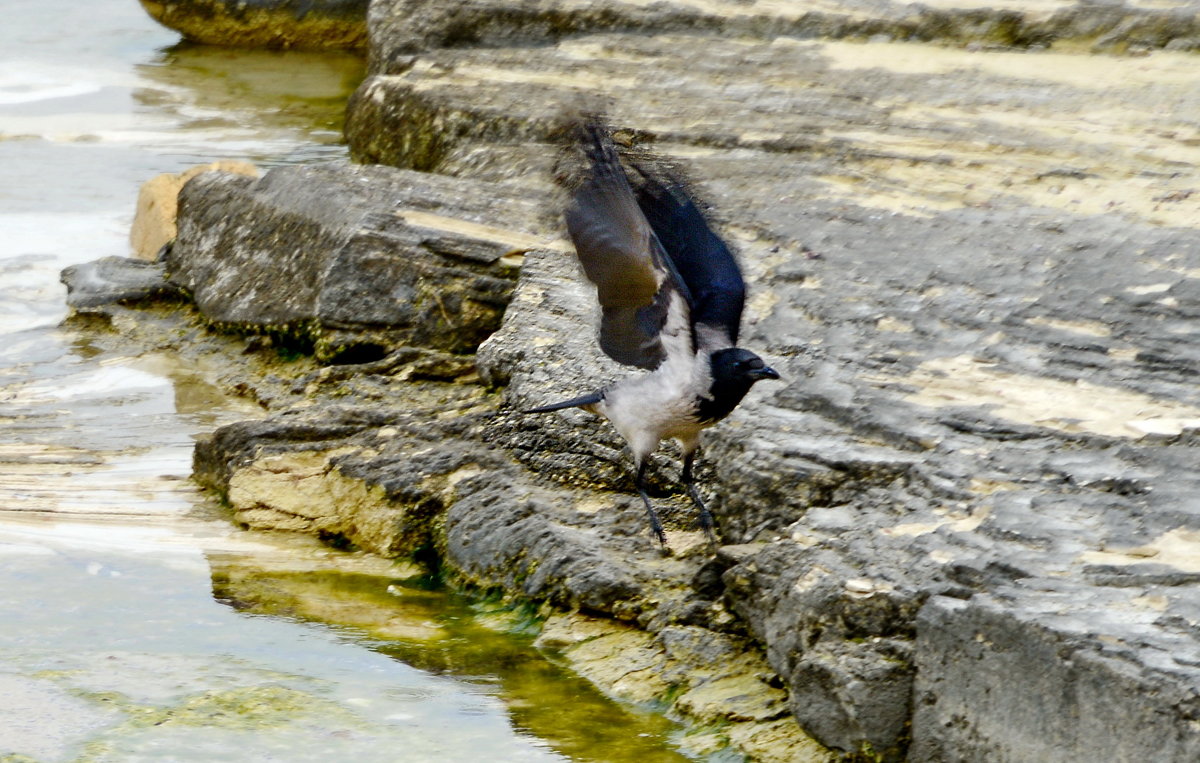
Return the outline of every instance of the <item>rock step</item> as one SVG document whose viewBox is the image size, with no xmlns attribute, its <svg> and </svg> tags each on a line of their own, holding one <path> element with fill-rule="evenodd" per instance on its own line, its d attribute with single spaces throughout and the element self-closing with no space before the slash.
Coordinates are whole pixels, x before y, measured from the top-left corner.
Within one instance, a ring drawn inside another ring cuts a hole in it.
<svg viewBox="0 0 1200 763">
<path fill-rule="evenodd" d="M 1196 352 L 1186 332 L 1172 332 L 1194 309 L 1193 273 L 1200 267 L 1187 230 L 1041 210 L 940 210 L 927 216 L 884 214 L 822 196 L 806 176 L 778 181 L 768 196 L 736 152 L 693 165 L 728 225 L 751 280 L 745 339 L 785 372 L 787 386 L 751 399 L 710 436 L 703 456 L 704 486 L 728 542 L 711 566 L 687 562 L 670 571 L 655 563 L 637 498 L 610 492 L 623 484 L 625 467 L 613 435 L 570 411 L 542 418 L 484 414 L 493 403 L 472 385 L 403 385 L 346 378 L 351 394 L 380 404 L 339 411 L 327 401 L 264 422 L 226 427 L 197 448 L 196 475 L 227 492 L 240 520 L 252 526 L 300 529 L 393 556 L 431 545 L 470 582 L 636 621 L 651 628 L 682 621 L 711 629 L 747 627 L 790 692 L 790 709 L 803 726 L 829 746 L 901 756 L 910 732 L 915 749 L 950 749 L 958 738 L 941 730 L 946 717 L 961 718 L 978 749 L 1000 756 L 1066 749 L 1077 726 L 1047 734 L 1017 717 L 1001 736 L 985 717 L 968 714 L 970 674 L 951 668 L 925 608 L 985 596 L 1005 602 L 1010 631 L 1023 639 L 1024 622 L 1058 635 L 1070 621 L 1103 623 L 1095 632 L 1071 632 L 1071 642 L 1090 655 L 1114 638 L 1139 646 L 1097 666 L 1101 683 L 1133 670 L 1158 693 L 1118 692 L 1112 697 L 1132 724 L 1149 711 L 1185 739 L 1189 712 L 1173 701 L 1199 683 L 1192 660 L 1195 578 L 1190 577 L 1200 523 L 1193 423 L 1200 405 L 1188 370 Z M 591 300 L 545 216 L 560 207 L 534 183 L 491 183 L 391 169 L 331 166 L 273 171 L 259 181 L 208 173 L 185 186 L 180 229 L 185 257 L 226 239 L 239 246 L 266 240 L 261 257 L 228 257 L 223 283 L 196 277 L 217 296 L 287 268 L 303 242 L 320 241 L 335 265 L 350 240 L 395 223 L 422 252 L 398 281 L 432 272 L 426 256 L 487 269 L 531 242 L 501 328 L 479 351 L 480 370 L 515 404 L 555 399 L 618 373 L 592 347 Z M 947 701 L 911 716 L 908 702 L 940 681 Z M 1092 696 L 1077 705 L 1043 694 L 1045 712 L 1087 715 Z M 674 489 L 677 466 L 665 455 L 658 462 L 661 488 Z M 253 292 L 255 310 L 299 289 Z M 1113 733 L 1144 738 L 1112 720 Z M 1055 596 L 1071 580 L 1071 596 Z"/>
<path fill-rule="evenodd" d="M 598 623 L 580 632 L 564 632 L 562 623 L 549 622 L 542 635 L 544 643 L 565 650 L 587 676 L 618 695 L 639 702 L 661 702 L 696 722 L 720 727 L 709 753 L 731 742 L 763 761 L 824 763 L 833 757 L 786 719 L 785 691 L 771 684 L 762 653 L 739 633 L 728 612 L 714 599 L 721 585 L 714 579 L 702 594 L 690 585 L 708 566 L 700 532 L 671 532 L 673 546 L 691 551 L 663 559 L 651 538 L 635 530 L 644 516 L 639 502 L 627 496 L 556 486 L 521 468 L 502 451 L 488 446 L 494 421 L 491 403 L 470 385 L 447 386 L 420 382 L 407 385 L 407 405 L 320 405 L 222 428 L 197 443 L 194 474 L 229 500 L 236 521 L 257 529 L 304 531 L 393 558 L 436 549 L 444 572 L 465 585 L 551 603 L 568 610 L 605 614 L 646 629 L 638 635 Z M 624 645 L 624 659 L 615 664 L 602 653 Z"/>
<path fill-rule="evenodd" d="M 346 134 L 356 158 L 458 176 L 375 181 L 377 169 L 335 170 L 332 184 L 279 171 L 261 181 L 192 181 L 237 203 L 197 214 L 192 245 L 203 251 L 202 233 L 253 244 L 264 233 L 268 256 L 233 257 L 222 290 L 243 297 L 243 324 L 319 326 L 323 356 L 336 358 L 351 329 L 380 352 L 399 343 L 465 350 L 505 318 L 479 351 L 480 369 L 514 407 L 573 395 L 621 372 L 599 358 L 591 341 L 592 302 L 553 239 L 560 202 L 547 192 L 565 112 L 603 108 L 630 141 L 684 161 L 741 259 L 752 287 L 743 340 L 786 374 L 786 387 L 757 392 L 706 441 L 703 482 L 727 543 L 708 565 L 667 569 L 648 558 L 637 501 L 610 492 L 624 483 L 619 441 L 577 411 L 524 420 L 506 412 L 487 418 L 415 404 L 407 385 L 403 404 L 419 418 L 393 426 L 394 410 L 338 430 L 337 412 L 315 406 L 243 439 L 231 428 L 198 449 L 198 473 L 227 488 L 245 522 L 270 526 L 293 522 L 391 555 L 430 543 L 471 582 L 638 621 L 654 630 L 673 618 L 710 629 L 746 627 L 787 689 L 791 714 L 826 746 L 884 757 L 1093 760 L 1100 748 L 1122 759 L 1194 759 L 1200 478 L 1195 471 L 1200 357 L 1190 327 L 1200 304 L 1196 193 L 1197 75 L 1192 57 L 1173 50 L 1120 58 L 1075 56 L 1070 49 L 1194 48 L 1196 6 L 1045 5 L 979 9 L 830 2 L 813 9 L 768 2 L 460 4 L 381 0 L 372 7 L 373 73 L 351 102 Z M 441 284 L 444 271 L 503 280 L 504 259 L 523 252 L 516 292 L 452 343 L 443 325 L 396 322 L 396 330 L 343 322 L 371 311 L 326 286 L 325 278 L 379 262 L 369 304 L 396 310 L 380 284 Z M 982 42 L 965 51 L 877 36 Z M 657 461 L 659 488 L 672 488 L 677 467 L 667 455 Z M 274 267 L 289 278 L 283 297 L 259 286 Z M 301 503 L 272 485 L 293 479 L 313 487 Z M 393 268 L 388 249 L 400 250 L 419 276 Z M 801 40 L 811 35 L 875 37 L 869 42 Z M 992 49 L 995 44 L 1054 47 L 1026 54 Z M 197 293 L 201 309 L 220 316 L 226 308 Z M 198 266 L 188 288 L 217 283 Z M 315 247 L 330 269 L 301 259 Z"/>
<path fill-rule="evenodd" d="M 767 649 L 771 665 L 788 684 L 800 724 L 831 747 L 901 756 L 909 733 L 917 749 L 935 749 L 952 714 L 992 757 L 1061 757 L 1078 726 L 1048 734 L 1034 724 L 1016 724 L 999 735 L 986 719 L 949 705 L 919 717 L 908 714 L 917 676 L 937 682 L 947 667 L 914 645 L 923 635 L 918 614 L 931 599 L 993 595 L 1009 603 L 1014 634 L 1028 621 L 1056 633 L 1064 620 L 1097 616 L 1107 633 L 1149 646 L 1103 668 L 1116 684 L 1127 668 L 1180 697 L 1198 682 L 1188 658 L 1163 666 L 1163 657 L 1194 638 L 1162 623 L 1191 613 L 1190 540 L 1164 571 L 1115 553 L 1113 570 L 1094 561 L 1109 548 L 1165 547 L 1200 530 L 1193 459 L 1200 400 L 1189 377 L 1200 365 L 1185 322 L 1196 307 L 1195 215 L 1179 156 L 1189 153 L 1196 78 L 1187 59 L 1172 52 L 1141 59 L 1093 59 L 1134 102 L 1151 89 L 1163 96 L 1165 119 L 1182 130 L 1156 144 L 1148 100 L 1132 111 L 1114 102 L 1094 134 L 1076 116 L 1105 101 L 1088 74 L 1044 65 L 1084 61 L 1059 54 L 971 53 L 889 43 L 762 43 L 604 35 L 533 49 L 470 49 L 422 53 L 407 71 L 367 81 L 351 106 L 350 134 L 395 135 L 396 153 L 379 143 L 356 144 L 363 156 L 529 185 L 549 175 L 564 106 L 602 102 L 627 136 L 684 161 L 740 253 L 751 287 L 744 344 L 766 350 L 791 383 L 766 399 L 755 395 L 709 436 L 703 459 L 724 538 L 749 544 L 724 572 L 726 598 Z M 572 396 L 617 373 L 591 346 L 590 297 L 560 258 L 539 253 L 529 255 L 502 327 L 479 351 L 484 377 L 509 382 L 504 394 L 514 407 Z M 590 464 L 620 449 L 608 431 L 574 411 L 500 430 L 499 441 L 540 473 L 602 485 L 621 476 Z M 1188 711 L 1151 700 L 1177 738 L 1187 737 Z M 1121 691 L 1129 719 L 1149 710 L 1139 693 Z M 1138 612 L 1142 584 L 1153 589 L 1154 618 Z M 1043 696 L 1056 713 L 1079 716 L 1089 710 Z M 1053 597 L 1064 575 L 1079 583 L 1073 597 Z M 1086 650 L 1101 649 L 1104 635 L 1078 636 Z M 1112 733 L 1138 735 L 1115 720 Z"/>
<path fill-rule="evenodd" d="M 893 39 L 1019 47 L 1067 45 L 1108 52 L 1164 47 L 1190 51 L 1200 47 L 1200 10 L 1194 0 L 1176 0 L 1164 3 L 1127 2 L 1083 5 L 1062 0 L 1007 0 L 985 4 L 954 0 L 914 3 L 879 0 L 822 0 L 816 3 L 789 3 L 772 0 L 675 0 L 666 3 L 643 0 L 551 0 L 535 3 L 514 3 L 503 0 L 472 0 L 450 4 L 433 0 L 375 0 L 368 19 L 372 32 L 371 58 L 373 71 L 386 74 L 404 66 L 410 53 L 439 48 L 490 47 L 524 47 L 557 42 L 565 38 L 596 33 L 639 33 L 679 32 L 759 39 L 787 36 L 806 38 L 887 37 Z"/>
<path fill-rule="evenodd" d="M 1113 214 L 1158 225 L 1200 227 L 1200 203 L 1188 168 L 1200 160 L 1197 154 L 1200 77 L 1189 54 L 1162 52 L 1139 58 L 1090 57 L 1054 52 L 1027 53 L 959 50 L 912 43 L 723 40 L 709 37 L 597 35 L 537 48 L 479 48 L 427 51 L 401 72 L 367 78 L 348 106 L 346 135 L 356 160 L 497 180 L 547 177 L 556 152 L 537 145 L 554 141 L 571 110 L 600 108 L 641 142 L 687 160 L 704 180 L 739 168 L 775 187 L 795 185 L 797 177 L 810 177 L 821 196 L 887 212 L 926 216 L 948 209 L 1036 207 L 1076 214 Z"/>
<path fill-rule="evenodd" d="M 454 352 L 469 352 L 498 327 L 525 251 L 544 246 L 560 246 L 539 220 L 544 211 L 545 197 L 480 183 L 387 168 L 332 165 L 276 168 L 257 180 L 222 172 L 207 172 L 186 183 L 180 197 L 179 234 L 166 263 L 171 282 L 189 293 L 203 316 L 218 326 L 253 333 L 273 333 L 314 345 L 318 358 L 360 361 L 379 359 L 400 346 L 415 345 Z"/>
</svg>

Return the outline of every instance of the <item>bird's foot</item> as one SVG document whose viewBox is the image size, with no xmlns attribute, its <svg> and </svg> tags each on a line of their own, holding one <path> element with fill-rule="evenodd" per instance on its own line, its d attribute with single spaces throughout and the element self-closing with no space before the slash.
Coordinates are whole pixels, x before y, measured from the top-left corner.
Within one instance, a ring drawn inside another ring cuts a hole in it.
<svg viewBox="0 0 1200 763">
<path fill-rule="evenodd" d="M 718 545 L 716 537 L 714 533 L 714 523 L 712 515 L 703 501 L 693 483 L 687 483 L 687 489 L 690 497 L 697 508 L 699 515 L 699 523 L 706 536 L 709 545 L 714 547 Z"/>
<path fill-rule="evenodd" d="M 644 490 L 639 489 L 639 493 L 644 503 L 652 530 L 663 549 L 667 549 L 667 541 L 664 529 L 656 511 L 647 494 Z"/>
<path fill-rule="evenodd" d="M 649 515 L 651 528 L 655 536 L 658 540 L 663 549 L 667 549 L 667 540 L 664 529 L 656 513 L 652 507 L 649 507 Z"/>
</svg>

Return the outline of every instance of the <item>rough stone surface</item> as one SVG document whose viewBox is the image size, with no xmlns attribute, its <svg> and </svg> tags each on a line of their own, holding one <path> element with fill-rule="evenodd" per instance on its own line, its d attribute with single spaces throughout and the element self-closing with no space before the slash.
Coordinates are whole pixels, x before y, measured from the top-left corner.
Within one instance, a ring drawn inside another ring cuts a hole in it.
<svg viewBox="0 0 1200 763">
<path fill-rule="evenodd" d="M 367 39 L 366 19 L 368 0 L 195 0 L 141 0 L 142 7 L 158 22 L 181 33 L 187 39 L 206 44 L 239 47 L 364 50 Z"/>
<path fill-rule="evenodd" d="M 99 260 L 68 267 L 62 272 L 61 279 L 67 289 L 67 304 L 78 310 L 91 310 L 126 302 L 134 303 L 159 298 L 183 298 L 179 288 L 166 281 L 163 264 L 112 256 Z"/>
<path fill-rule="evenodd" d="M 595 32 L 661 33 L 686 32 L 733 38 L 865 38 L 882 36 L 894 39 L 1021 47 L 1073 44 L 1101 52 L 1170 46 L 1187 51 L 1200 47 L 1200 9 L 1195 2 L 1078 4 L 1062 0 L 1035 3 L 1016 0 L 986 4 L 949 0 L 921 3 L 890 2 L 886 0 L 823 0 L 819 3 L 782 3 L 769 0 L 686 0 L 650 4 L 636 0 L 545 0 L 515 3 L 508 0 L 472 0 L 450 3 L 433 0 L 374 0 L 368 21 L 372 30 L 371 61 L 374 72 L 388 73 L 409 65 L 413 53 L 440 48 L 487 47 L 539 45 Z"/>
<path fill-rule="evenodd" d="M 222 428 L 198 444 L 195 459 L 196 478 L 226 495 L 238 521 L 254 527 L 300 530 L 342 539 L 386 556 L 413 555 L 433 546 L 468 582 L 630 620 L 671 620 L 692 604 L 684 599 L 686 584 L 703 562 L 696 557 L 661 560 L 654 546 L 628 518 L 640 515 L 640 506 L 625 496 L 572 489 L 542 481 L 520 467 L 503 451 L 488 446 L 495 402 L 477 386 L 409 383 L 406 406 L 383 400 L 373 405 L 329 406 L 295 409 L 270 418 Z M 352 498 L 347 498 L 353 484 L 368 485 Z M 372 383 L 386 384 L 386 374 Z"/>
<path fill-rule="evenodd" d="M 560 134 L 564 112 L 600 107 L 641 143 L 684 160 L 715 198 L 717 212 L 760 235 L 772 235 L 778 219 L 814 197 L 922 219 L 940 211 L 1049 208 L 1080 215 L 1110 215 L 1161 225 L 1191 226 L 1200 214 L 1190 162 L 1195 161 L 1195 122 L 1200 116 L 1193 56 L 1163 51 L 1143 57 L 1090 57 L 1058 52 L 975 51 L 893 42 L 715 40 L 691 36 L 609 34 L 567 39 L 553 47 L 442 49 L 419 56 L 401 73 L 368 77 L 348 105 L 346 135 L 356 159 L 528 186 L 531 178 L 549 179 L 556 152 L 546 144 Z M 738 195 L 762 200 L 729 209 L 734 184 Z M 764 200 L 762 186 L 746 187 L 753 177 L 772 189 Z"/>
<path fill-rule="evenodd" d="M 414 343 L 455 352 L 469 351 L 498 326 L 524 252 L 554 242 L 538 232 L 539 194 L 498 193 L 491 184 L 465 184 L 442 177 L 390 169 L 331 164 L 277 168 L 258 180 L 222 173 L 205 173 L 188 182 L 180 196 L 179 234 L 167 262 L 171 280 L 192 293 L 198 310 L 209 320 L 235 329 L 296 335 L 314 342 L 319 357 L 378 358 L 397 347 Z"/>
<path fill-rule="evenodd" d="M 236 160 L 223 160 L 191 168 L 181 173 L 166 173 L 158 175 L 144 182 L 139 191 L 134 219 L 130 232 L 130 242 L 135 258 L 153 262 L 159 255 L 163 247 L 174 240 L 177 232 L 176 223 L 179 191 L 186 182 L 199 173 L 216 170 L 254 177 L 259 176 L 259 169 L 253 164 Z"/>
<path fill-rule="evenodd" d="M 302 529 L 393 556 L 432 547 L 465 581 L 637 622 L 657 633 L 674 622 L 728 629 L 730 604 L 745 621 L 790 690 L 789 708 L 809 731 L 832 746 L 897 756 L 910 735 L 922 755 L 948 757 L 969 736 L 979 756 L 1032 744 L 1042 732 L 1013 718 L 965 723 L 978 673 L 963 670 L 939 640 L 956 631 L 940 626 L 926 635 L 925 602 L 998 596 L 1015 614 L 1054 634 L 1056 618 L 1078 618 L 1104 625 L 1078 638 L 1102 645 L 1120 622 L 1145 649 L 1128 659 L 1172 653 L 1185 661 L 1154 680 L 1186 697 L 1195 678 L 1169 622 L 1189 623 L 1188 596 L 1196 580 L 1190 428 L 1198 417 L 1187 376 L 1108 348 L 1155 342 L 1162 357 L 1189 358 L 1187 336 L 1158 333 L 1162 289 L 1128 286 L 1164 277 L 1161 260 L 1187 273 L 1186 231 L 1042 211 L 1053 223 L 1011 225 L 998 237 L 987 217 L 967 210 L 924 217 L 888 216 L 890 251 L 872 244 L 870 228 L 843 206 L 813 198 L 784 222 L 823 242 L 820 259 L 778 257 L 780 235 L 739 233 L 746 268 L 771 299 L 752 301 L 746 343 L 767 349 L 788 373 L 788 387 L 750 401 L 711 436 L 705 475 L 725 538 L 751 543 L 726 547 L 708 564 L 695 550 L 678 561 L 656 559 L 636 499 L 608 491 L 627 487 L 619 440 L 578 411 L 533 418 L 501 411 L 472 387 L 406 384 L 403 393 L 367 380 L 386 362 L 297 380 L 296 394 L 385 403 L 386 407 L 319 405 L 221 431 L 197 448 L 197 475 L 226 492 L 240 521 L 257 527 Z M 480 369 L 514 408 L 576 392 L 619 372 L 591 349 L 591 302 L 566 252 L 549 248 L 529 251 L 503 327 L 480 348 Z M 1159 692 L 1121 692 L 1108 699 L 1157 717 L 1186 740 L 1188 714 L 1154 710 Z M 1085 346 L 1061 339 L 1073 329 L 1045 315 L 1084 316 L 1099 302 Z M 677 467 L 666 454 L 658 459 L 657 485 L 669 492 Z M 905 247 L 943 246 L 937 262 L 894 254 Z M 1079 582 L 1077 594 L 1039 604 L 1066 576 Z M 1084 695 L 1065 717 L 1095 712 Z M 973 289 L 979 266 L 989 274 L 988 292 Z M 1061 248 L 1038 247 L 1050 227 Z M 1154 616 L 1129 616 L 1142 599 Z M 944 734 L 948 715 L 964 737 Z M 1124 327 L 1102 337 L 1095 325 Z M 1099 253 L 1085 264 L 1079 251 Z"/>
<path fill-rule="evenodd" d="M 766 646 L 772 666 L 790 681 L 793 711 L 807 730 L 831 746 L 899 755 L 908 736 L 914 675 L 936 682 L 944 664 L 913 652 L 920 608 L 931 595 L 965 597 L 1002 591 L 1013 615 L 1054 632 L 1058 617 L 1095 622 L 1094 649 L 1122 623 L 1131 641 L 1151 645 L 1106 679 L 1116 681 L 1135 663 L 1172 691 L 1082 695 L 1062 704 L 1049 686 L 1036 702 L 1043 713 L 1070 718 L 1100 712 L 1095 702 L 1129 703 L 1106 718 L 1111 735 L 1141 740 L 1139 715 L 1152 712 L 1182 740 L 1192 735 L 1191 715 L 1170 697 L 1196 695 L 1200 674 L 1179 647 L 1177 628 L 1190 621 L 1198 556 L 1194 432 L 1200 421 L 1192 375 L 1197 360 L 1187 334 L 1161 330 L 1192 309 L 1173 294 L 1190 291 L 1194 233 L 1107 217 L 1072 217 L 1046 210 L 991 214 L 959 209 L 923 217 L 886 216 L 886 248 L 869 212 L 811 199 L 741 247 L 761 301 L 753 301 L 745 344 L 762 349 L 792 383 L 778 392 L 757 394 L 711 436 L 706 461 L 712 467 L 713 507 L 727 540 L 763 542 L 759 551 L 729 558 L 725 597 Z M 510 381 L 506 393 L 515 407 L 591 386 L 595 364 L 576 363 L 590 303 L 565 286 L 561 259 L 547 254 L 529 258 L 503 328 L 480 351 L 484 375 Z M 960 729 L 938 748 L 944 725 L 929 723 L 932 713 L 910 716 L 919 751 L 954 750 L 960 739 L 973 738 L 973 759 L 1036 748 L 1043 735 L 1013 699 L 1013 715 L 967 712 L 968 700 L 937 719 Z M 546 440 L 530 441 L 522 428 L 508 443 L 543 473 L 606 478 L 586 462 L 614 443 L 573 411 L 536 425 Z M 1140 617 L 1106 591 L 1115 585 L 1136 599 L 1153 586 L 1154 617 Z M 1065 576 L 1080 583 L 1075 595 L 1042 602 Z M 772 243 L 792 251 L 820 247 L 820 259 L 777 257 Z M 962 670 L 956 679 L 972 687 L 979 674 Z M 1182 659 L 1160 677 L 1154 665 Z"/>
<path fill-rule="evenodd" d="M 1110 736 L 1131 740 L 1123 755 L 1146 743 L 1138 718 L 1151 712 L 1182 741 L 1194 732 L 1192 719 L 1170 697 L 1195 695 L 1200 679 L 1187 657 L 1159 675 L 1154 666 L 1179 650 L 1172 623 L 1187 624 L 1198 565 L 1194 433 L 1200 425 L 1200 399 L 1191 380 L 1200 363 L 1187 322 L 1195 310 L 1197 199 L 1188 160 L 1199 104 L 1191 58 L 1172 52 L 1137 58 L 1095 58 L 1060 52 L 966 51 L 881 41 L 864 43 L 705 38 L 684 17 L 697 9 L 677 3 L 675 19 L 650 35 L 638 23 L 579 15 L 563 35 L 515 14 L 453 39 L 437 36 L 479 10 L 474 4 L 421 16 L 420 40 L 390 30 L 373 59 L 375 72 L 351 102 L 347 133 L 357 157 L 525 186 L 549 177 L 564 110 L 602 106 L 630 138 L 686 162 L 738 248 L 752 285 L 745 342 L 787 373 L 788 386 L 756 393 L 709 438 L 707 475 L 726 541 L 752 544 L 722 558 L 726 599 L 766 647 L 771 666 L 789 682 L 792 710 L 805 728 L 832 746 L 897 758 L 912 739 L 914 759 L 947 757 L 970 739 L 968 758 L 1040 759 L 1037 754 L 1091 728 L 1068 720 L 1098 714 Z M 1167 690 L 1061 697 L 1047 686 L 1032 707 L 1068 721 L 1050 737 L 1016 706 L 972 705 L 971 671 L 943 679 L 948 663 L 913 647 L 928 620 L 917 618 L 926 602 L 1001 596 L 999 611 L 1055 634 L 1063 618 L 1095 621 L 1092 648 L 1127 627 L 1147 649 L 1094 668 L 1118 686 L 1129 669 Z M 590 343 L 593 306 L 566 256 L 542 251 L 528 257 L 502 329 L 480 348 L 480 369 L 514 408 L 571 396 L 621 372 L 600 359 Z M 573 484 L 628 488 L 618 439 L 584 413 L 566 411 L 533 419 L 499 418 L 496 440 L 531 468 Z M 1072 22 L 1104 36 L 1109 11 L 1078 8 Z M 1152 585 L 1155 617 L 1137 617 L 1115 589 L 1136 600 Z M 669 490 L 677 466 L 667 456 L 658 461 L 658 486 Z M 1186 11 L 1165 22 L 1179 35 L 1193 34 Z M 1067 578 L 1080 585 L 1074 596 L 1045 598 Z M 1132 31 L 1103 44 L 1137 46 L 1145 41 Z M 959 704 L 935 702 L 956 680 Z"/>
<path fill-rule="evenodd" d="M 1023 591 L 1020 610 L 1003 600 L 1007 591 L 978 595 L 967 601 L 934 597 L 918 618 L 917 659 L 919 665 L 915 693 L 913 760 L 943 761 L 991 759 L 1018 760 L 1139 760 L 1152 748 L 1154 761 L 1192 761 L 1200 757 L 1200 737 L 1195 728 L 1200 715 L 1200 697 L 1196 690 L 1196 668 L 1200 663 L 1194 630 L 1161 611 L 1167 598 L 1150 586 L 1092 589 L 1064 580 L 1055 588 L 1046 586 L 1034 596 Z M 1053 713 L 1029 697 L 1057 696 Z M 1077 606 L 1080 596 L 1092 605 L 1088 611 Z M 1154 629 L 1158 637 L 1148 642 L 1144 633 Z M 1195 611 L 1195 596 L 1187 606 Z"/>
<path fill-rule="evenodd" d="M 719 634 L 694 626 L 669 626 L 657 634 L 631 629 L 614 621 L 576 614 L 569 615 L 555 614 L 544 623 L 537 644 L 561 653 L 581 675 L 607 690 L 638 702 L 659 701 L 664 692 L 676 694 L 675 706 L 687 716 L 721 730 L 689 733 L 682 742 L 683 748 L 698 756 L 710 755 L 732 739 L 751 759 L 765 763 L 832 760 L 831 754 L 796 732 L 786 715 L 785 693 L 769 684 L 769 671 L 758 653 L 739 637 Z"/>
<path fill-rule="evenodd" d="M 315 395 L 318 404 L 223 428 L 198 443 L 195 454 L 195 477 L 226 496 L 236 521 L 253 528 L 310 532 L 338 545 L 349 545 L 387 556 L 436 557 L 460 583 L 611 619 L 552 621 L 542 632 L 542 644 L 565 651 L 572 666 L 606 690 L 635 702 L 660 702 L 694 722 L 715 729 L 686 745 L 704 755 L 733 745 L 764 761 L 828 761 L 832 755 L 804 733 L 789 718 L 786 694 L 774 680 L 761 652 L 750 643 L 720 602 L 720 578 L 713 579 L 697 533 L 671 535 L 676 548 L 693 550 L 666 559 L 641 531 L 642 507 L 628 496 L 559 486 L 521 467 L 503 450 L 489 446 L 495 401 L 477 386 L 408 381 L 402 406 L 388 393 L 389 375 L 357 374 L 345 394 Z M 695 588 L 691 581 L 708 577 L 710 585 Z M 358 400 L 356 405 L 335 405 L 333 399 Z"/>
</svg>

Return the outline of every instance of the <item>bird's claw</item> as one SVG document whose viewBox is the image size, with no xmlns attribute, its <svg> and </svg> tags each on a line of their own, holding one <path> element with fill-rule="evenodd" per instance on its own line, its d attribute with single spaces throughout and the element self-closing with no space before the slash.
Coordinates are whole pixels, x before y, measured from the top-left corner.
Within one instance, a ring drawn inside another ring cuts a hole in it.
<svg viewBox="0 0 1200 763">
<path fill-rule="evenodd" d="M 687 483 L 688 493 L 698 510 L 700 525 L 705 534 L 709 545 L 713 547 L 718 545 L 714 530 L 714 523 L 712 515 L 703 501 L 700 497 L 695 485 L 691 483 Z"/>
</svg>

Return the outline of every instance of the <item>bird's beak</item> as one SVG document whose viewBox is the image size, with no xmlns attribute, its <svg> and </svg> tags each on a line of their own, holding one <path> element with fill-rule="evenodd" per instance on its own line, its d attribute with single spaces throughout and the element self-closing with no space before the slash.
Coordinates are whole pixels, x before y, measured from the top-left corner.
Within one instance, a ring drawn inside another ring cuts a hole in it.
<svg viewBox="0 0 1200 763">
<path fill-rule="evenodd" d="M 765 366 L 761 368 L 752 370 L 749 374 L 757 381 L 767 379 L 778 380 L 782 377 L 775 370 L 770 367 Z"/>
</svg>

